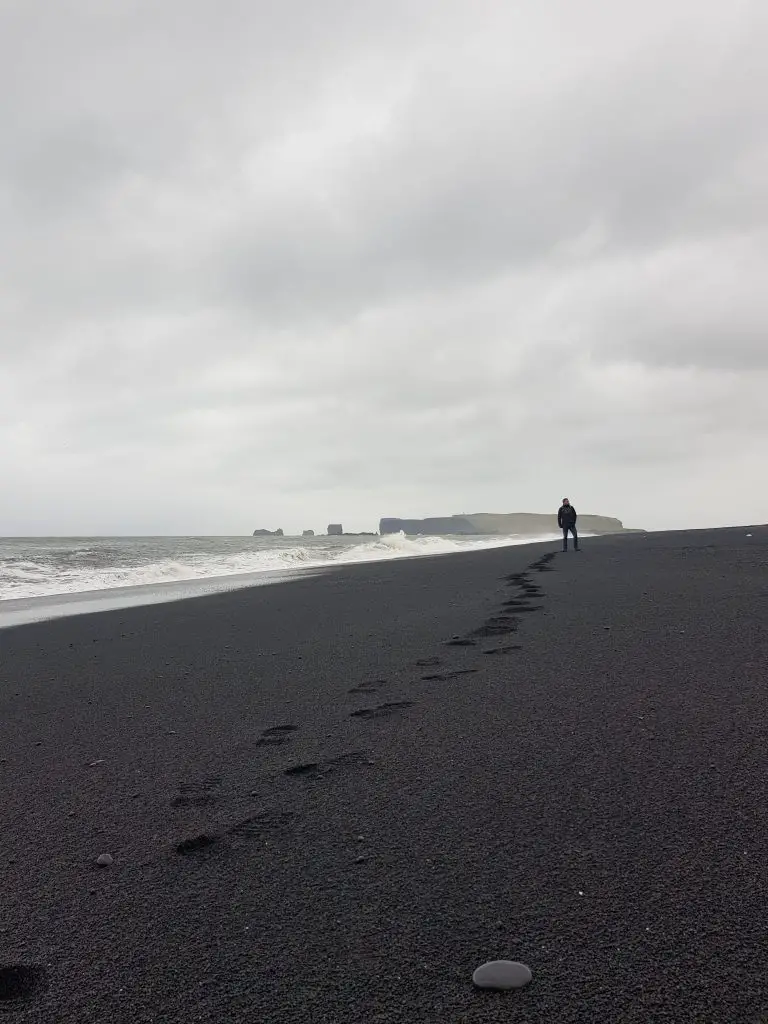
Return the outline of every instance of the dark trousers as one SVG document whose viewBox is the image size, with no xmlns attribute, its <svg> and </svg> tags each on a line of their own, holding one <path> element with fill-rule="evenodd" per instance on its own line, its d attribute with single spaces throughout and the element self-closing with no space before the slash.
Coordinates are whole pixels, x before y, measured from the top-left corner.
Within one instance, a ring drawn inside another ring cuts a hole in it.
<svg viewBox="0 0 768 1024">
<path fill-rule="evenodd" d="M 563 550 L 568 551 L 568 535 L 569 531 L 573 535 L 574 545 L 574 549 L 578 551 L 578 536 L 576 526 L 575 525 L 564 526 L 562 527 L 563 533 Z"/>
</svg>

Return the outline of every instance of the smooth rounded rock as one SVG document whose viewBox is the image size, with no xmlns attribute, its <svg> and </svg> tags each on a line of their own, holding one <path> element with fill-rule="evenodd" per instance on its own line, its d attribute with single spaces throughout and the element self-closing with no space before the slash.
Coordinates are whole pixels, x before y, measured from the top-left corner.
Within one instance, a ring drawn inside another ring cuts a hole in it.
<svg viewBox="0 0 768 1024">
<path fill-rule="evenodd" d="M 498 960 L 485 963 L 476 969 L 472 977 L 473 982 L 478 988 L 506 990 L 524 987 L 532 980 L 532 973 L 526 965 L 520 962 L 504 960 Z"/>
<path fill-rule="evenodd" d="M 109 866 L 113 864 L 113 858 L 109 853 L 104 853 L 99 855 L 96 859 L 96 864 L 101 867 L 105 867 Z"/>
</svg>

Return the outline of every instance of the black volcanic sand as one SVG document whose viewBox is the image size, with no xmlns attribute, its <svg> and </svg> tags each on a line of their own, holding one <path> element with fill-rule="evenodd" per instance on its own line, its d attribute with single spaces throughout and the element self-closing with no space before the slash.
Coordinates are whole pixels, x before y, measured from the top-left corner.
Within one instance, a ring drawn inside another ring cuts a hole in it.
<svg viewBox="0 0 768 1024">
<path fill-rule="evenodd" d="M 254 1021 L 344 1024 L 439 1022 L 757 1023 L 768 1019 L 768 811 L 765 768 L 768 757 L 768 527 L 597 539 L 564 556 L 551 544 L 345 568 L 326 576 L 218 596 L 15 628 L 0 633 L 0 1005 L 25 1021 L 88 1024 Z M 481 993 L 470 984 L 474 968 L 495 957 L 522 960 L 533 971 L 533 983 L 516 993 Z M 115 858 L 108 868 L 93 864 L 101 852 Z"/>
</svg>

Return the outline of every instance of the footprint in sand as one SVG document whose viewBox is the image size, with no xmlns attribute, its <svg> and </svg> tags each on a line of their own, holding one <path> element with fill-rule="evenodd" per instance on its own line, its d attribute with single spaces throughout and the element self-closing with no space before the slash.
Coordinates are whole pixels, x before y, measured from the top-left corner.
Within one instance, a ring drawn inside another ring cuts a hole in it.
<svg viewBox="0 0 768 1024">
<path fill-rule="evenodd" d="M 261 838 L 267 835 L 283 831 L 289 827 L 295 819 L 295 813 L 288 811 L 262 811 L 238 822 L 228 830 L 228 836 L 234 838 Z"/>
<path fill-rule="evenodd" d="M 22 1010 L 45 986 L 45 972 L 41 967 L 16 963 L 0 965 L 0 1010 Z"/>
<path fill-rule="evenodd" d="M 238 841 L 258 840 L 263 841 L 272 835 L 285 832 L 295 820 L 295 813 L 288 811 L 262 811 L 234 824 L 222 835 L 211 833 L 203 833 L 184 839 L 175 846 L 175 852 L 180 856 L 187 857 L 204 856 L 214 845 L 218 846 L 223 843 L 228 847 L 237 846 Z"/>
<path fill-rule="evenodd" d="M 414 702 L 410 701 L 400 701 L 381 704 L 374 708 L 368 708 L 360 709 L 351 713 L 351 717 L 370 719 L 387 717 L 414 706 Z"/>
<path fill-rule="evenodd" d="M 490 618 L 480 627 L 473 631 L 473 635 L 479 637 L 486 637 L 499 636 L 511 633 L 516 632 L 518 625 L 517 621 L 514 617 L 506 616 L 496 616 Z"/>
<path fill-rule="evenodd" d="M 503 602 L 503 606 L 507 608 L 512 608 L 519 612 L 526 613 L 542 610 L 543 606 L 531 604 L 521 599 L 511 599 Z"/>
<path fill-rule="evenodd" d="M 374 761 L 366 751 L 352 751 L 341 754 L 329 759 L 322 763 L 331 770 L 375 765 Z"/>
<path fill-rule="evenodd" d="M 275 746 L 285 744 L 290 738 L 291 734 L 297 731 L 298 727 L 291 724 L 284 724 L 268 728 L 263 731 L 257 743 L 258 746 Z"/>
<path fill-rule="evenodd" d="M 216 843 L 219 837 L 211 834 L 201 834 L 196 836 L 185 839 L 178 843 L 176 847 L 176 853 L 181 856 L 190 856 L 200 852 Z"/>
<path fill-rule="evenodd" d="M 556 553 L 552 553 L 542 556 L 541 558 L 531 564 L 530 569 L 540 572 L 551 571 L 555 570 L 548 564 L 556 557 Z"/>
<path fill-rule="evenodd" d="M 294 777 L 315 777 L 322 774 L 322 770 L 320 764 L 316 762 L 298 764 L 285 769 L 285 774 Z"/>
<path fill-rule="evenodd" d="M 387 680 L 379 679 L 372 682 L 365 682 L 357 685 L 349 689 L 347 692 L 351 694 L 364 693 L 375 693 L 382 686 L 386 686 Z"/>
<path fill-rule="evenodd" d="M 507 577 L 507 584 L 511 587 L 520 589 L 526 592 L 533 592 L 540 593 L 540 587 L 532 581 L 527 574 L 520 576 Z"/>
<path fill-rule="evenodd" d="M 364 751 L 350 751 L 323 761 L 298 764 L 285 769 L 285 774 L 291 777 L 315 778 L 344 769 L 359 768 L 375 764 L 368 753 Z"/>
<path fill-rule="evenodd" d="M 436 673 L 423 675 L 421 678 L 425 681 L 445 681 L 465 675 L 477 673 L 480 670 L 473 668 L 467 668 L 441 673 Z"/>
<path fill-rule="evenodd" d="M 187 806 L 204 806 L 209 805 L 217 801 L 219 797 L 219 791 L 222 781 L 221 777 L 215 776 L 208 776 L 192 781 L 179 783 L 178 793 L 171 801 L 171 805 L 176 807 Z"/>
</svg>

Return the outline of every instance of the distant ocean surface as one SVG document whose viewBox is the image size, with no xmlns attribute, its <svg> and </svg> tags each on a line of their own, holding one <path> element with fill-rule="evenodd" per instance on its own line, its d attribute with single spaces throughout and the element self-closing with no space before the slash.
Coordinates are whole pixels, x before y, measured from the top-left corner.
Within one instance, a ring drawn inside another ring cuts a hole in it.
<svg viewBox="0 0 768 1024">
<path fill-rule="evenodd" d="M 407 537 L 402 534 L 367 537 L 148 537 L 14 538 L 0 539 L 0 601 L 68 594 L 226 577 L 334 566 L 344 564 L 483 549 L 545 540 L 555 536 L 433 537 Z"/>
</svg>

